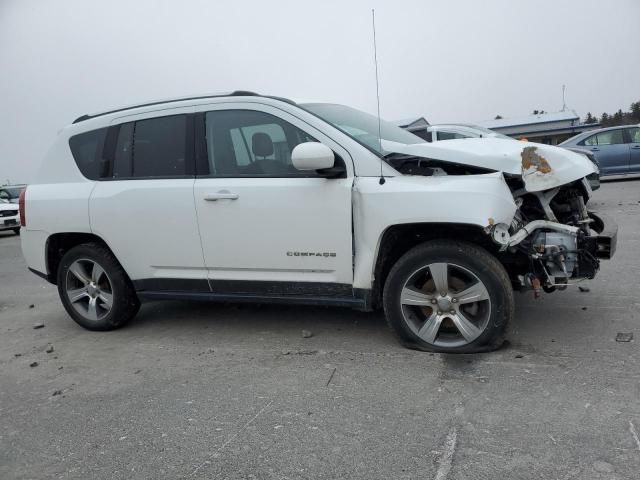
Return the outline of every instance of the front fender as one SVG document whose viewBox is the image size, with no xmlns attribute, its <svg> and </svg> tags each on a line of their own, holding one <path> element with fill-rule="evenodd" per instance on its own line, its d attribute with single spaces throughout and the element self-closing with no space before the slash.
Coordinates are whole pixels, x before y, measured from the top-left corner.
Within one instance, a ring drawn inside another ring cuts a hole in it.
<svg viewBox="0 0 640 480">
<path fill-rule="evenodd" d="M 355 180 L 353 190 L 354 226 L 354 237 L 356 257 L 354 268 L 354 287 L 368 289 L 372 285 L 375 260 L 382 236 L 386 229 L 393 225 L 416 223 L 439 223 L 464 224 L 484 228 L 497 223 L 510 224 L 517 208 L 501 173 L 492 173 L 483 175 L 451 176 L 407 176 L 387 177 L 384 184 L 380 186 L 378 177 L 359 177 Z"/>
</svg>

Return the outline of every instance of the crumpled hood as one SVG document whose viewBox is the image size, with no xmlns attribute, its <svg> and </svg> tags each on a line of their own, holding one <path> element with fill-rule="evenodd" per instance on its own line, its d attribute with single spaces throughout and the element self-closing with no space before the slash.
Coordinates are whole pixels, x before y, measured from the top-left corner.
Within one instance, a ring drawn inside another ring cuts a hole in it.
<svg viewBox="0 0 640 480">
<path fill-rule="evenodd" d="M 468 165 L 503 172 L 507 174 L 522 176 L 527 191 L 541 191 L 557 187 L 579 179 L 597 171 L 596 166 L 583 155 L 558 147 L 535 143 L 495 138 L 469 138 L 430 143 L 404 144 L 382 140 L 382 148 L 387 151 L 459 164 Z"/>
</svg>

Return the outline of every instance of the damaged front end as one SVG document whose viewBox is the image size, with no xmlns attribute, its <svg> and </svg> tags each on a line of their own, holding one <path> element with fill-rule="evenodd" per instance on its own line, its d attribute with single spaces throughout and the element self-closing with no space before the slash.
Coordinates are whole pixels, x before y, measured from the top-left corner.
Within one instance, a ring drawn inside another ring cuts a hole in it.
<svg viewBox="0 0 640 480">
<path fill-rule="evenodd" d="M 391 165 L 405 175 L 443 176 L 456 175 L 477 175 L 492 172 L 501 171 L 512 194 L 517 210 L 510 224 L 498 223 L 489 218 L 485 230 L 497 248 L 497 254 L 509 273 L 516 288 L 533 288 L 537 295 L 543 290 L 549 292 L 566 288 L 570 285 L 595 276 L 601 259 L 611 258 L 616 249 L 617 225 L 605 216 L 589 211 L 586 205 L 593 192 L 587 177 L 597 172 L 596 167 L 583 155 L 553 146 L 524 142 L 488 139 L 452 140 L 435 144 L 402 145 L 386 143 L 387 150 L 396 152 L 385 157 Z"/>
<path fill-rule="evenodd" d="M 503 253 L 515 255 L 521 258 L 526 257 L 527 262 L 513 262 L 520 267 L 511 269 L 521 287 L 533 289 L 538 296 L 541 289 L 547 292 L 565 289 L 570 285 L 586 279 L 593 279 L 599 268 L 600 259 L 610 259 L 615 252 L 617 237 L 617 225 L 607 217 L 588 210 L 586 205 L 592 193 L 589 182 L 584 177 L 564 185 L 543 189 L 548 185 L 557 185 L 552 164 L 536 145 L 523 148 L 521 153 L 522 175 L 507 177 L 507 182 L 511 189 L 518 209 L 510 225 L 501 224 L 488 227 L 487 231 Z"/>
</svg>

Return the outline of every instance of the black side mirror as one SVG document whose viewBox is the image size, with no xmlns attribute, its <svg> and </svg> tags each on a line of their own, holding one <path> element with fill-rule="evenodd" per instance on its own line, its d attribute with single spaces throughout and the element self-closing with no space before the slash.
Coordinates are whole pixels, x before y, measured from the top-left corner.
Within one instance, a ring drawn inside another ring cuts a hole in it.
<svg viewBox="0 0 640 480">
<path fill-rule="evenodd" d="M 316 173 L 321 177 L 329 179 L 346 178 L 346 166 L 344 161 L 339 155 L 335 154 L 335 159 L 334 164 L 332 167 L 321 169 L 316 170 Z"/>
</svg>

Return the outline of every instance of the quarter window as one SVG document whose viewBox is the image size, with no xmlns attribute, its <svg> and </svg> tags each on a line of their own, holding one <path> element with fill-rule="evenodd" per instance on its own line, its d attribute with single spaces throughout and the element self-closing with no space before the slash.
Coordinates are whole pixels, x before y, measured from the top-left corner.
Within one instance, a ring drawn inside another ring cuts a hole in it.
<svg viewBox="0 0 640 480">
<path fill-rule="evenodd" d="M 105 128 L 75 135 L 69 139 L 70 148 L 75 161 L 82 174 L 87 178 L 92 180 L 96 180 L 106 175 L 108 168 L 108 162 L 103 159 L 102 152 L 104 141 L 106 136 L 107 128 Z"/>
<path fill-rule="evenodd" d="M 318 141 L 305 132 L 278 117 L 262 112 L 246 110 L 226 110 L 209 112 L 205 116 L 205 133 L 209 172 L 211 176 L 226 177 L 273 177 L 314 176 L 314 173 L 299 171 L 291 164 L 291 151 L 300 143 Z"/>
</svg>

